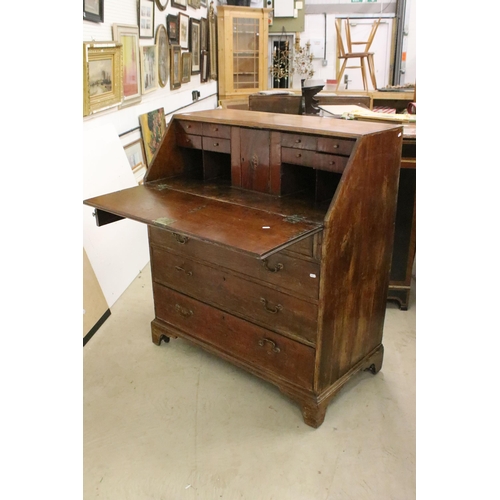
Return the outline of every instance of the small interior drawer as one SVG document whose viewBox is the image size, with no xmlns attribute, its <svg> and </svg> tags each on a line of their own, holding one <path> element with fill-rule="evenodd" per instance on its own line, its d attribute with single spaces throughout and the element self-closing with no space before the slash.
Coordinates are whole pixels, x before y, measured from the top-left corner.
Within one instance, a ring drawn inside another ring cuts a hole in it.
<svg viewBox="0 0 500 500">
<path fill-rule="evenodd" d="M 223 139 L 203 136 L 203 149 L 207 151 L 220 152 L 230 154 L 230 139 Z"/>
<path fill-rule="evenodd" d="M 187 148 L 202 149 L 202 136 L 189 134 L 179 133 L 177 136 L 177 145 L 183 147 Z"/>
<path fill-rule="evenodd" d="M 230 139 L 231 126 L 227 125 L 223 125 L 211 123 L 203 123 L 202 126 L 204 136 L 215 137 L 227 139 Z"/>
<path fill-rule="evenodd" d="M 346 139 L 323 137 L 318 137 L 317 146 L 317 151 L 324 153 L 331 153 L 349 156 L 351 153 L 355 143 L 355 141 Z"/>
<path fill-rule="evenodd" d="M 317 138 L 313 136 L 309 136 L 300 134 L 289 134 L 286 133 L 282 134 L 281 143 L 282 147 L 295 148 L 301 149 L 316 150 L 317 148 Z"/>
<path fill-rule="evenodd" d="M 324 170 L 334 172 L 342 173 L 346 166 L 349 158 L 347 157 L 328 154 L 316 153 L 314 158 L 315 162 L 315 167 L 320 170 Z"/>
<path fill-rule="evenodd" d="M 197 122 L 185 120 L 177 120 L 177 122 L 180 127 L 185 133 L 189 134 L 202 135 L 202 124 L 201 122 Z"/>
<path fill-rule="evenodd" d="M 287 163 L 308 166 L 313 168 L 315 165 L 315 159 L 316 155 L 315 151 L 312 151 L 301 149 L 282 147 L 282 162 Z"/>
</svg>

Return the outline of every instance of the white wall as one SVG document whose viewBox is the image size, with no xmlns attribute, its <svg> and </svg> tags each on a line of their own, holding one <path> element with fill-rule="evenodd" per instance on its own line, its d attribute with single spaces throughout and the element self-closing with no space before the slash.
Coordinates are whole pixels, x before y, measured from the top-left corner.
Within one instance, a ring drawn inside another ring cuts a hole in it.
<svg viewBox="0 0 500 500">
<path fill-rule="evenodd" d="M 322 59 L 313 59 L 313 65 L 315 72 L 314 79 L 325 80 L 336 80 L 336 42 L 335 21 L 336 17 L 354 16 L 359 17 L 395 17 L 396 0 L 389 0 L 367 3 L 365 0 L 361 3 L 353 3 L 349 0 L 305 0 L 305 19 L 304 32 L 300 33 L 301 46 L 305 44 L 308 40 L 321 38 L 325 38 L 325 13 L 326 15 L 326 55 L 327 65 L 323 66 Z M 407 21 L 406 26 L 408 34 L 405 41 L 406 54 L 406 68 L 401 83 L 414 83 L 416 79 L 416 0 L 407 0 Z M 300 78 L 295 76 L 293 80 L 293 88 L 300 88 Z M 279 21 L 275 18 L 275 23 Z"/>
</svg>

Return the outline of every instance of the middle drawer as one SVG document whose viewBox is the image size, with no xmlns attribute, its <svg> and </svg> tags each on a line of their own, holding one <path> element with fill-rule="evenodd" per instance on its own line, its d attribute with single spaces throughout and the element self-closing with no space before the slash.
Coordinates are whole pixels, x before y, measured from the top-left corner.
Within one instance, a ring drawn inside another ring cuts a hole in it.
<svg viewBox="0 0 500 500">
<path fill-rule="evenodd" d="M 317 315 L 317 305 L 258 283 L 246 280 L 222 268 L 209 266 L 151 246 L 151 260 L 153 280 L 199 300 L 217 307 L 289 337 L 306 340 L 311 346 L 316 344 Z"/>
</svg>

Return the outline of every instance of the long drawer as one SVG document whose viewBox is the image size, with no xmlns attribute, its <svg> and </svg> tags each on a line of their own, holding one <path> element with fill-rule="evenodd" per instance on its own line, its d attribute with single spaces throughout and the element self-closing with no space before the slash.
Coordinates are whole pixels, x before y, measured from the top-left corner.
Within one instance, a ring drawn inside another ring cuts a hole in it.
<svg viewBox="0 0 500 500">
<path fill-rule="evenodd" d="M 243 254 L 208 243 L 190 238 L 180 236 L 170 230 L 149 226 L 149 240 L 151 245 L 157 246 L 192 259 L 205 261 L 241 273 L 259 281 L 263 281 L 272 285 L 289 290 L 299 295 L 317 300 L 319 292 L 320 267 L 319 263 L 301 259 L 279 252 L 264 260 L 260 260 Z M 291 246 L 287 251 L 295 252 L 307 256 L 312 256 L 313 240 L 316 236 L 314 235 Z"/>
<path fill-rule="evenodd" d="M 316 343 L 317 317 L 317 305 L 259 283 L 247 280 L 222 268 L 209 266 L 176 254 L 152 247 L 151 252 L 151 260 L 153 280 L 199 300 L 210 304 L 269 329 L 298 339 L 302 339 L 313 345 Z"/>
<path fill-rule="evenodd" d="M 312 389 L 315 352 L 312 348 L 277 334 L 174 291 L 157 283 L 153 283 L 153 290 L 155 301 L 156 317 L 191 337 L 199 339 L 254 368 L 269 372 L 279 377 L 308 389 Z"/>
</svg>

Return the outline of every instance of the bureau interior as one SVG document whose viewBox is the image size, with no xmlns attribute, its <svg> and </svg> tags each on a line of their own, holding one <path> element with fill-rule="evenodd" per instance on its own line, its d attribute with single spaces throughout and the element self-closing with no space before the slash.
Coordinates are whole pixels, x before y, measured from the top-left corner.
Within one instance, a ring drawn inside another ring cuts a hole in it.
<svg viewBox="0 0 500 500">
<path fill-rule="evenodd" d="M 182 172 L 175 174 L 177 189 L 181 184 L 183 179 L 204 182 L 200 184 L 207 193 L 207 186 L 211 184 L 215 187 L 230 186 L 237 190 L 257 192 L 280 197 L 295 197 L 313 204 L 315 208 L 325 213 L 341 179 L 342 173 L 323 169 L 321 162 L 317 162 L 311 151 L 299 149 L 287 148 L 287 152 L 292 151 L 293 158 L 288 162 L 274 143 L 287 139 L 287 134 L 272 134 L 267 131 L 258 131 L 257 140 L 251 140 L 257 131 L 243 127 L 234 128 L 231 132 L 226 132 L 223 126 L 217 126 L 207 133 L 199 123 L 189 123 L 183 120 L 174 121 L 176 141 L 183 167 Z M 342 171 L 349 157 L 340 155 Z M 272 189 L 273 177 L 278 180 L 277 188 Z M 335 158 L 331 155 L 320 155 L 324 157 Z M 222 137 L 215 136 L 222 130 Z M 223 197 L 227 196 L 226 190 Z"/>
</svg>

